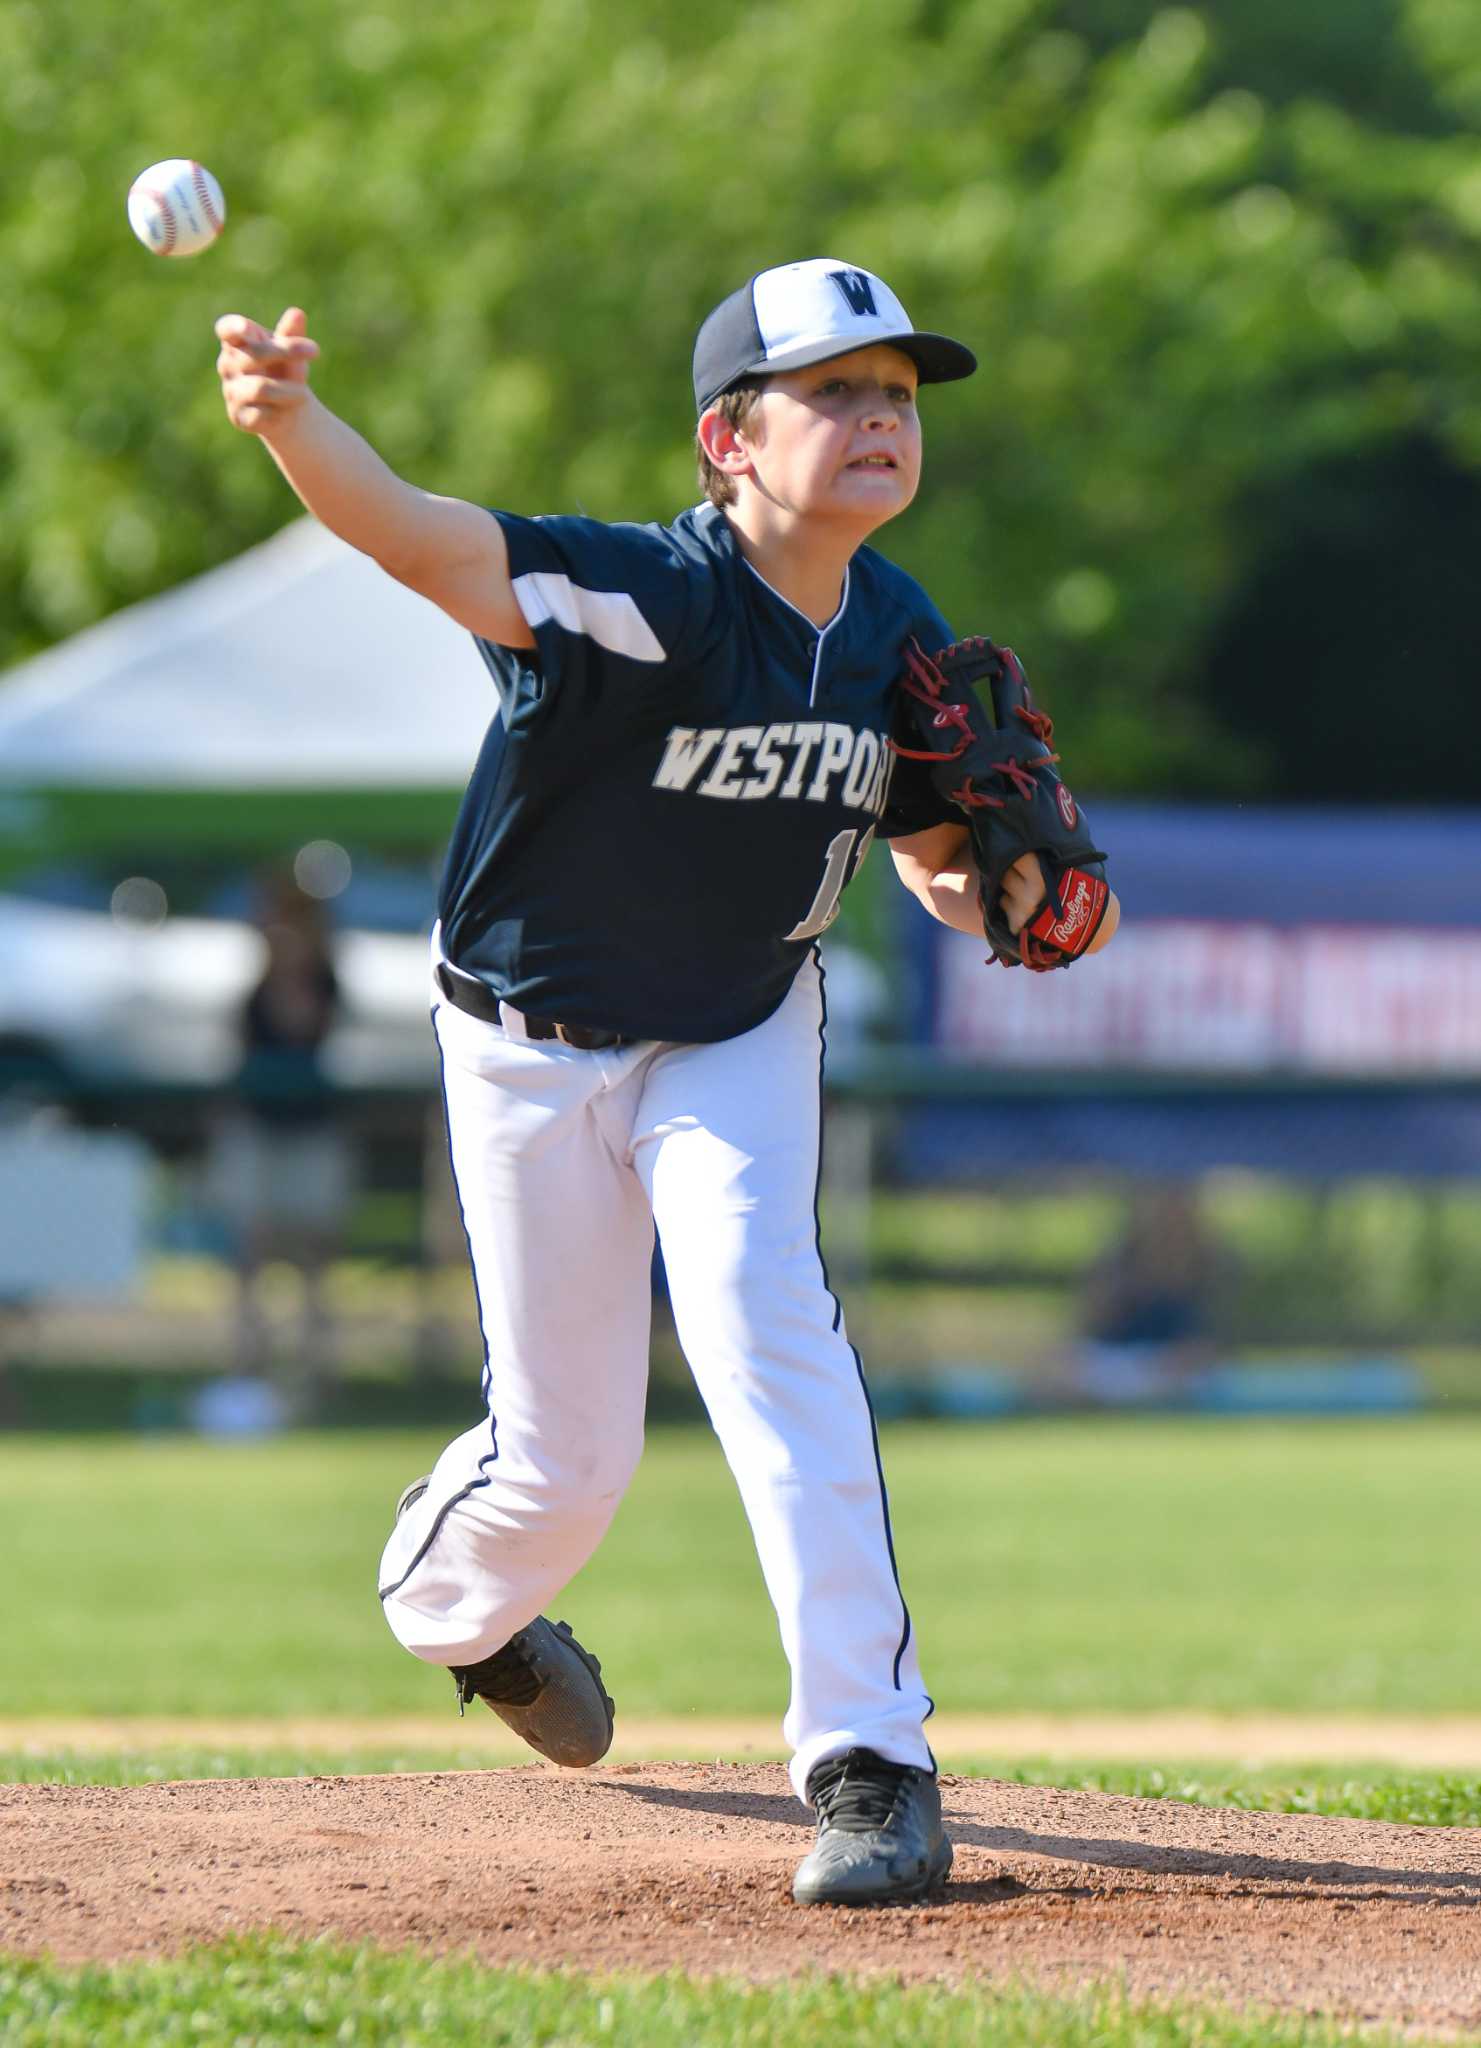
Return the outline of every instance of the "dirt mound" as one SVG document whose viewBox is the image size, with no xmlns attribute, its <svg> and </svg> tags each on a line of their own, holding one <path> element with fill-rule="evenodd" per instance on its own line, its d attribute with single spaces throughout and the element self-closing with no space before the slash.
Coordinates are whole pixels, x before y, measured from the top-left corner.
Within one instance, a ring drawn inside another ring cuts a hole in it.
<svg viewBox="0 0 1481 2048">
<path fill-rule="evenodd" d="M 635 1764 L 575 1774 L 540 1766 L 451 1774 L 179 1783 L 138 1788 L 0 1787 L 0 1945 L 72 1960 L 151 1955 L 255 1927 L 475 1952 L 491 1962 L 686 1971 L 767 1978 L 813 1970 L 886 1971 L 904 1980 L 1027 1977 L 1058 1986 L 1120 1978 L 1135 1997 L 1173 1995 L 1452 2030 L 1481 2023 L 1481 1832 L 1218 1809 L 947 1777 L 942 1788 L 958 1861 L 948 1889 L 924 1906 L 857 1912 L 795 1908 L 789 1877 L 812 1834 L 779 1766 Z"/>
</svg>

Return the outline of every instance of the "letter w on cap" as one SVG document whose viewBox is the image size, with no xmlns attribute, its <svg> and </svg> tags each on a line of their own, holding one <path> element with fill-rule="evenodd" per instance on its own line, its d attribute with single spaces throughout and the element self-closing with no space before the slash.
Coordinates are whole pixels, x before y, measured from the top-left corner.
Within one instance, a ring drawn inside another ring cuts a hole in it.
<svg viewBox="0 0 1481 2048">
<path fill-rule="evenodd" d="M 840 270 L 828 273 L 829 277 L 838 287 L 853 313 L 860 317 L 877 315 L 871 280 L 860 271 Z"/>
</svg>

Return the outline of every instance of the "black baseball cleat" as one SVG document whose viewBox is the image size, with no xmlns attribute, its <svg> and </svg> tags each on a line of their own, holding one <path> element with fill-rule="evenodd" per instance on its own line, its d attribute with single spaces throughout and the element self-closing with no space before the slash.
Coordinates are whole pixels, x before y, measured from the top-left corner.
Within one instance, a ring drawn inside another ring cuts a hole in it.
<svg viewBox="0 0 1481 2048">
<path fill-rule="evenodd" d="M 818 1841 L 798 1869 L 793 1884 L 793 1899 L 802 1904 L 866 1905 L 915 1900 L 945 1880 L 952 1866 L 953 1849 L 942 1828 L 939 1785 L 933 1773 L 892 1763 L 866 1748 L 857 1748 L 819 1763 L 808 1775 L 805 1794 L 818 1815 Z"/>
<path fill-rule="evenodd" d="M 472 1666 L 452 1667 L 460 1713 L 469 1701 L 478 1697 L 533 1749 L 557 1764 L 573 1769 L 594 1765 L 609 1751 L 614 1733 L 615 1704 L 602 1685 L 600 1662 L 576 1641 L 568 1624 L 537 1617 L 500 1649 Z M 426 1492 L 430 1478 L 423 1478 L 406 1487 L 397 1504 L 397 1519 Z"/>
</svg>

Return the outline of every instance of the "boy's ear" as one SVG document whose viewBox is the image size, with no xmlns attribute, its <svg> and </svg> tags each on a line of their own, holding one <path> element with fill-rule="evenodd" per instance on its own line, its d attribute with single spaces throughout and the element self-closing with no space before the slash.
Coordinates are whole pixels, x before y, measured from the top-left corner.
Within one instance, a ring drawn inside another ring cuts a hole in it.
<svg viewBox="0 0 1481 2048">
<path fill-rule="evenodd" d="M 755 440 L 755 436 L 747 436 L 726 418 L 718 407 L 712 406 L 700 415 L 696 430 L 699 443 L 710 463 L 717 471 L 732 476 L 748 475 L 751 465 L 751 458 L 746 442 Z"/>
</svg>

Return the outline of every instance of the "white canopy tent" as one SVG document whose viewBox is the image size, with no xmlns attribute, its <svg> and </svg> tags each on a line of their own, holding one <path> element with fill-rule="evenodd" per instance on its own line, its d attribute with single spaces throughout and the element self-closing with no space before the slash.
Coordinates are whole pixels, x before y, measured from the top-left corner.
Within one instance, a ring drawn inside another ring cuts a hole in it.
<svg viewBox="0 0 1481 2048">
<path fill-rule="evenodd" d="M 431 845 L 442 839 L 495 705 L 492 684 L 469 635 L 312 520 L 303 519 L 217 570 L 120 613 L 0 677 L 0 872 L 57 854 L 184 846 L 257 853 L 321 836 L 389 845 Z"/>
</svg>

